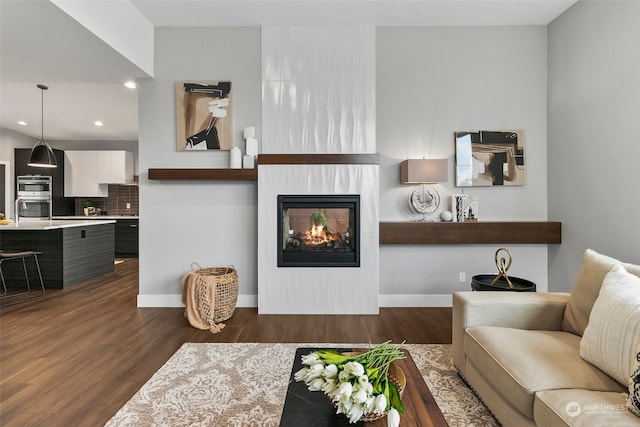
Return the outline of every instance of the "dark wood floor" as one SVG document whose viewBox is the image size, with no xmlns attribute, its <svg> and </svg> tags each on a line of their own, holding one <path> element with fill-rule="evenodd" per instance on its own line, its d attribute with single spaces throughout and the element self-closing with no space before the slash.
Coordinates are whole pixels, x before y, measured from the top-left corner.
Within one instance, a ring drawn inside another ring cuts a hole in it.
<svg viewBox="0 0 640 427">
<path fill-rule="evenodd" d="M 380 315 L 258 315 L 255 308 L 238 308 L 221 333 L 214 334 L 189 327 L 182 308 L 136 308 L 136 299 L 138 288 L 138 260 L 128 259 L 116 266 L 115 272 L 80 284 L 69 289 L 48 291 L 46 299 L 3 308 L 0 312 L 0 426 L 102 426 L 151 376 L 184 342 L 300 342 L 373 343 L 385 341 L 416 343 L 451 343 L 451 308 L 380 308 Z"/>
</svg>

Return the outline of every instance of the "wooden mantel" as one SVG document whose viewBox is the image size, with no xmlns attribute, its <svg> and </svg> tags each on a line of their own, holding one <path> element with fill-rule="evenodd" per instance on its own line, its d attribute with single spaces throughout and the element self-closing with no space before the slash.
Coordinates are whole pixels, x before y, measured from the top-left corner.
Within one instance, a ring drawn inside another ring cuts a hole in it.
<svg viewBox="0 0 640 427">
<path fill-rule="evenodd" d="M 524 222 L 484 222 L 480 221 L 459 223 L 443 222 L 381 222 L 379 229 L 380 234 L 379 239 L 380 244 L 561 244 L 561 223 L 545 221 L 535 222 L 530 221 Z"/>
<path fill-rule="evenodd" d="M 213 180 L 236 181 L 257 181 L 257 169 L 231 169 L 225 168 L 221 169 L 203 168 L 150 168 L 148 171 L 148 179 L 153 180 Z"/>
<path fill-rule="evenodd" d="M 204 180 L 237 181 L 257 181 L 257 169 L 201 168 L 148 168 L 148 180 Z M 319 164 L 379 164 L 379 155 L 375 153 L 369 154 L 324 154 L 259 154 L 258 159 L 258 165 L 287 165 L 304 164 L 308 165 Z"/>
</svg>

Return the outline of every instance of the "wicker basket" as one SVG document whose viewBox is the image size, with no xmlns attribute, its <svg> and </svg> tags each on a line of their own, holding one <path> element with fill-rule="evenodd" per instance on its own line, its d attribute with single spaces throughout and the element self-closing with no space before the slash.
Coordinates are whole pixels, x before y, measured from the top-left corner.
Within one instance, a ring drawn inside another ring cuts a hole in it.
<svg viewBox="0 0 640 427">
<path fill-rule="evenodd" d="M 226 321 L 233 316 L 236 306 L 238 294 L 238 275 L 232 265 L 228 267 L 199 268 L 184 275 L 182 282 L 182 294 L 185 305 L 185 314 L 192 326 L 201 329 L 207 329 L 217 333 L 224 325 L 216 325 L 220 322 Z M 192 263 L 192 268 L 196 265 L 200 267 L 197 263 Z"/>
</svg>

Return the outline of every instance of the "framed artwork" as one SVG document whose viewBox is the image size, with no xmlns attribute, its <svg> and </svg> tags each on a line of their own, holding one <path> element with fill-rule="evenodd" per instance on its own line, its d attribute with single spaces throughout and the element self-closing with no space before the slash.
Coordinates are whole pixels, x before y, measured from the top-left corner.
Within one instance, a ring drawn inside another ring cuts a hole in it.
<svg viewBox="0 0 640 427">
<path fill-rule="evenodd" d="M 456 186 L 460 187 L 475 186 L 512 186 L 525 185 L 526 180 L 525 169 L 525 160 L 524 149 L 525 145 L 524 130 L 460 131 L 455 133 L 456 159 Z"/>
<path fill-rule="evenodd" d="M 233 146 L 232 85 L 230 81 L 208 81 L 204 82 L 176 82 L 177 150 L 230 150 Z"/>
</svg>

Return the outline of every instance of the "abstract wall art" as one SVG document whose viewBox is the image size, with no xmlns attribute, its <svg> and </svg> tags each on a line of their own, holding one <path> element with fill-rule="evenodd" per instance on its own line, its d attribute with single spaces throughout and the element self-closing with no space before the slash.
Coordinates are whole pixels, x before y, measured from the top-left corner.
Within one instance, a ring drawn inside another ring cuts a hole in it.
<svg viewBox="0 0 640 427">
<path fill-rule="evenodd" d="M 460 187 L 475 186 L 511 186 L 526 185 L 524 146 L 524 129 L 515 130 L 465 131 L 459 131 L 455 133 L 456 156 L 456 186 Z"/>
<path fill-rule="evenodd" d="M 204 82 L 176 82 L 177 150 L 230 150 L 233 146 L 232 85 L 230 81 L 208 81 Z"/>
</svg>

